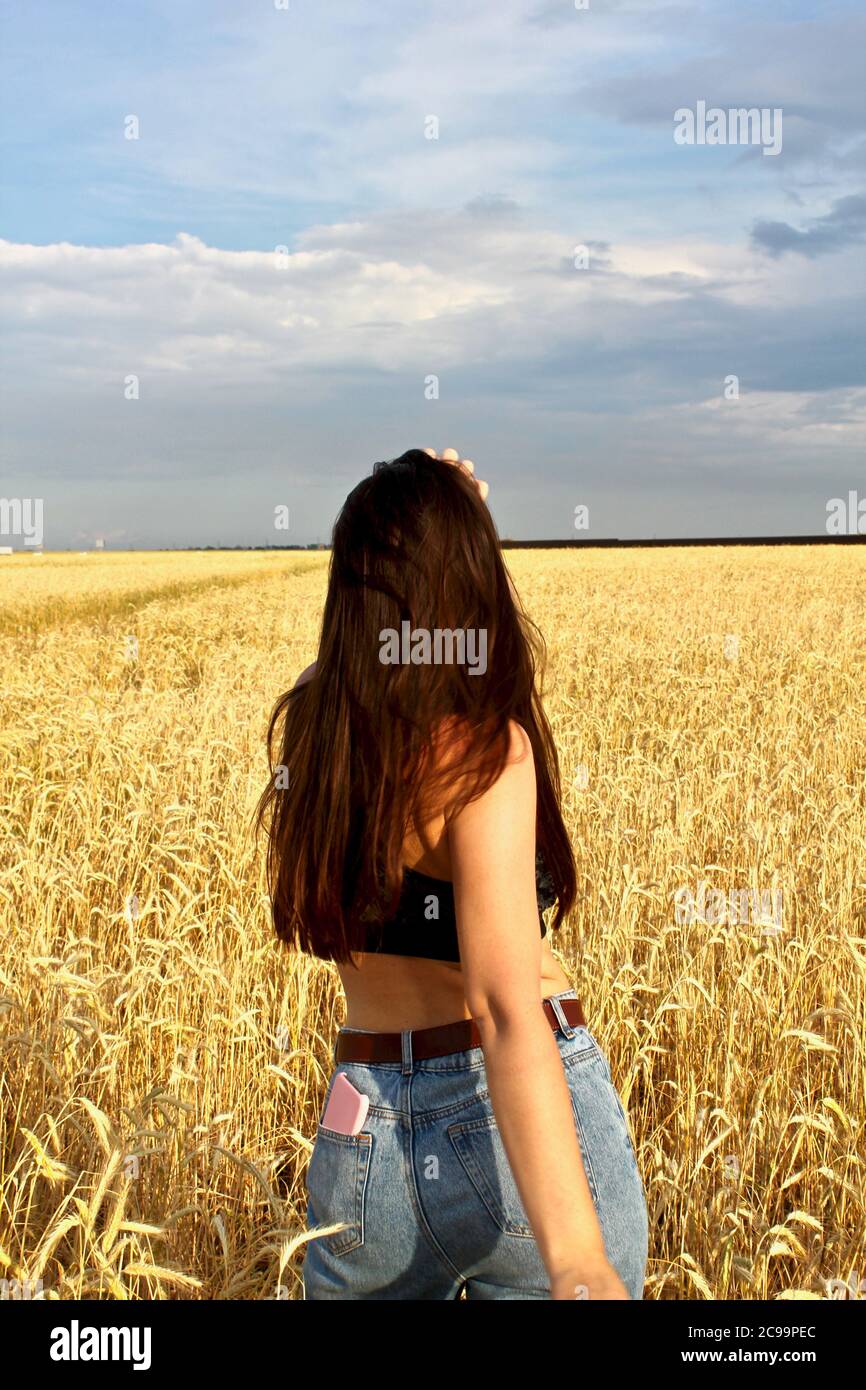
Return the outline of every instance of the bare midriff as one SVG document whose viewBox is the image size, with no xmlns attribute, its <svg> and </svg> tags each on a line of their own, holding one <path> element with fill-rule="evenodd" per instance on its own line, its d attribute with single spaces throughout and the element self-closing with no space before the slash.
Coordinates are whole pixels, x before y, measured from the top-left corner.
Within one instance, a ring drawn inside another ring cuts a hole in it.
<svg viewBox="0 0 866 1390">
<path fill-rule="evenodd" d="M 471 1017 L 465 1001 L 461 965 L 422 958 L 367 953 L 357 953 L 358 968 L 338 965 L 347 1003 L 346 1027 L 385 1032 L 427 1028 Z M 543 940 L 539 999 L 570 990 L 575 987 L 544 940 Z"/>
<path fill-rule="evenodd" d="M 350 1028 L 387 1032 L 428 1028 L 472 1017 L 465 999 L 461 964 L 418 957 L 356 952 L 353 957 L 357 967 L 340 963 L 338 967 L 346 998 L 347 1010 L 345 1025 Z M 451 877 L 450 856 L 439 826 L 431 826 L 423 842 L 415 837 L 404 846 L 404 863 L 420 872 L 446 879 Z M 542 939 L 539 999 L 575 988 L 546 941 Z"/>
</svg>

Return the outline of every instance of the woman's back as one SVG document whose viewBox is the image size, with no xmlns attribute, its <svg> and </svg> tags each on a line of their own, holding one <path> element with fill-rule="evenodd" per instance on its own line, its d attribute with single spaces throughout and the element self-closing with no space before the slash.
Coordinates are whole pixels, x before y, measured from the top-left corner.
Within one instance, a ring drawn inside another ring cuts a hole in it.
<svg viewBox="0 0 866 1390">
<path fill-rule="evenodd" d="M 352 956 L 357 966 L 338 964 L 347 1003 L 346 1026 L 367 1030 L 390 1031 L 431 1027 L 456 1019 L 472 1017 L 465 998 L 463 975 L 460 963 L 413 956 L 357 952 Z M 446 892 L 451 893 L 454 871 L 444 811 L 404 839 L 402 861 L 404 866 L 447 884 Z M 569 979 L 546 941 L 541 941 L 540 998 L 571 987 Z"/>
<path fill-rule="evenodd" d="M 337 963 L 347 1003 L 346 1027 L 385 1032 L 431 1027 L 472 1015 L 465 998 L 461 963 L 413 955 L 354 951 L 354 965 Z M 447 831 L 446 812 L 443 808 L 406 836 L 403 843 L 402 858 L 403 867 L 443 884 L 443 896 L 452 899 L 454 869 Z M 541 941 L 540 998 L 571 987 L 568 977 L 547 942 Z M 437 741 L 443 763 L 454 756 L 441 734 Z M 301 673 L 296 684 L 302 685 L 316 674 L 315 661 Z M 435 883 L 425 884 L 425 889 L 435 894 Z M 431 934 L 437 924 L 430 922 Z"/>
</svg>

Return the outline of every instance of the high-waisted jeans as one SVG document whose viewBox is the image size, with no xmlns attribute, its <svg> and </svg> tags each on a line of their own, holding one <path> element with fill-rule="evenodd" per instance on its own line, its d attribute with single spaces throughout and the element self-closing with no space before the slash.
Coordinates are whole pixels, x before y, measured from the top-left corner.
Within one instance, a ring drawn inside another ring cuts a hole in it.
<svg viewBox="0 0 866 1390">
<path fill-rule="evenodd" d="M 308 1241 L 302 1273 L 306 1300 L 455 1299 L 465 1286 L 467 1299 L 550 1299 L 549 1280 L 515 1183 L 489 1099 L 483 1051 L 477 1047 L 435 1058 L 382 1063 L 342 1062 L 330 1080 L 328 1095 L 339 1070 L 371 1101 L 362 1132 L 350 1137 L 319 1125 L 307 1175 L 307 1227 L 343 1223 L 338 1232 Z M 558 1001 L 576 997 L 573 990 L 550 997 L 560 1025 L 555 1034 L 569 1085 L 576 1133 L 608 1256 L 633 1299 L 642 1298 L 648 1243 L 646 1200 L 626 1117 L 604 1053 L 587 1028 L 570 1026 Z"/>
</svg>

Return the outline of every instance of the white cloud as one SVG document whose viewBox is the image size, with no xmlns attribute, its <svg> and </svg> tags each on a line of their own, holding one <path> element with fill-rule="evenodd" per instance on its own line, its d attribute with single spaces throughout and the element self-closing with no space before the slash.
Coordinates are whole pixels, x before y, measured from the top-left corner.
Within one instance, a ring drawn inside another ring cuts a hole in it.
<svg viewBox="0 0 866 1390">
<path fill-rule="evenodd" d="M 786 265 L 728 245 L 683 240 L 591 248 L 589 269 L 574 268 L 574 242 L 555 230 L 538 228 L 507 208 L 486 217 L 474 211 L 400 214 L 308 229 L 292 252 L 223 250 L 183 233 L 171 244 L 97 248 L 61 244 L 43 247 L 0 243 L 3 309 L 13 375 L 50 369 L 75 380 L 102 383 L 110 376 L 143 371 L 166 379 L 196 371 L 221 379 L 263 381 L 283 376 L 287 368 L 435 372 L 499 361 L 519 371 L 551 354 L 621 351 L 662 342 L 669 351 L 680 312 L 683 334 L 694 342 L 700 316 L 707 317 L 706 340 L 716 317 L 726 353 L 737 344 L 737 313 L 743 313 L 742 336 L 754 334 L 755 312 L 784 310 L 794 296 L 802 311 L 846 295 L 855 249 L 815 265 Z"/>
</svg>

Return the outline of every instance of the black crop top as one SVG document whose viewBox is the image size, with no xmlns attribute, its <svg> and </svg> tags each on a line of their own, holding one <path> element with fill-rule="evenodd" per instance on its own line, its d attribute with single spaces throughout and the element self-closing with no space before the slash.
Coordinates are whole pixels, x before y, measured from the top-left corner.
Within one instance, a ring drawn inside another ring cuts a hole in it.
<svg viewBox="0 0 866 1390">
<path fill-rule="evenodd" d="M 404 867 L 404 881 L 401 896 L 394 916 L 380 923 L 371 914 L 367 919 L 369 923 L 364 948 L 365 952 L 417 957 L 460 963 L 455 907 L 453 883 Z M 536 854 L 536 891 L 541 937 L 546 936 L 546 928 L 541 913 L 556 902 L 555 890 L 540 853 Z"/>
</svg>

